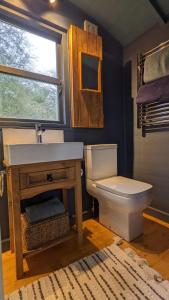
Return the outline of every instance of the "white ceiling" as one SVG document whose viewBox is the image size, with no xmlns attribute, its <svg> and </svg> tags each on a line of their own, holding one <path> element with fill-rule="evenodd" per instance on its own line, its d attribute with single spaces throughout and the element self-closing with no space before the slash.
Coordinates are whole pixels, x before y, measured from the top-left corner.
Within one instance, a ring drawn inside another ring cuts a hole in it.
<svg viewBox="0 0 169 300">
<path fill-rule="evenodd" d="M 157 23 L 162 21 L 160 16 L 148 0 L 68 0 L 82 9 L 86 14 L 92 17 L 99 23 L 103 25 L 123 46 L 126 46 L 152 27 Z M 169 0 L 158 0 L 158 4 L 161 6 L 162 10 L 168 14 L 169 10 Z"/>
</svg>

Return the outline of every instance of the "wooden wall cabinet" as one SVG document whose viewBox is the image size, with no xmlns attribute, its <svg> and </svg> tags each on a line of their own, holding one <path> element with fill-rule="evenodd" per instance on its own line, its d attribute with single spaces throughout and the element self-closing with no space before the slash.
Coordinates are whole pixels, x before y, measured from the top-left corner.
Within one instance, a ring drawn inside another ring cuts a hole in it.
<svg viewBox="0 0 169 300">
<path fill-rule="evenodd" d="M 99 36 L 97 36 L 72 25 L 69 31 L 69 42 L 70 64 L 70 77 L 71 99 L 71 115 L 72 127 L 87 128 L 104 128 L 103 102 L 103 97 L 101 83 L 101 76 L 102 54 L 102 38 Z M 82 74 L 81 57 L 82 53 L 98 58 L 99 62 L 98 67 L 98 89 L 82 89 Z"/>
</svg>

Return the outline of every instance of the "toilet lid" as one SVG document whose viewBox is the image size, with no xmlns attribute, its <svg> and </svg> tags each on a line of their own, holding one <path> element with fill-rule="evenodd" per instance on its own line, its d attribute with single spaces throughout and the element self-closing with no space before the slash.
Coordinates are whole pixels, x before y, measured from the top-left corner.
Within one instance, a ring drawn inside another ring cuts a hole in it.
<svg viewBox="0 0 169 300">
<path fill-rule="evenodd" d="M 109 178 L 96 181 L 96 185 L 97 187 L 122 196 L 127 197 L 133 198 L 137 196 L 136 195 L 144 193 L 151 189 L 152 189 L 152 185 L 142 182 L 131 179 L 124 177 L 119 176 L 115 176 Z"/>
</svg>

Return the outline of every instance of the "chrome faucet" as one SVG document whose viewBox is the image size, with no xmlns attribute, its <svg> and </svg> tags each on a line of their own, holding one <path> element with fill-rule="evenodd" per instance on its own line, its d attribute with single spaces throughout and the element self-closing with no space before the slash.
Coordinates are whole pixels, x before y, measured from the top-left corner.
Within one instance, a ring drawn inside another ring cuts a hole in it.
<svg viewBox="0 0 169 300">
<path fill-rule="evenodd" d="M 42 127 L 41 123 L 37 123 L 35 124 L 36 136 L 36 142 L 38 143 L 42 143 L 43 142 L 42 139 L 43 131 L 45 131 L 45 129 L 42 129 Z"/>
</svg>

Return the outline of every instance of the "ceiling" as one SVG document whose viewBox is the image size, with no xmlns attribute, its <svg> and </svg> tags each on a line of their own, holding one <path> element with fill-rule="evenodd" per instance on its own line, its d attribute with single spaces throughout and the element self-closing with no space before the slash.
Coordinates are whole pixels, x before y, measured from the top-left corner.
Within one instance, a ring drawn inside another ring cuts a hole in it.
<svg viewBox="0 0 169 300">
<path fill-rule="evenodd" d="M 165 23 L 168 21 L 169 11 L 169 0 L 106 0 L 68 0 L 83 10 L 87 14 L 94 18 L 98 23 L 103 25 L 123 46 L 126 46 L 152 27 L 156 24 L 160 22 Z"/>
</svg>

